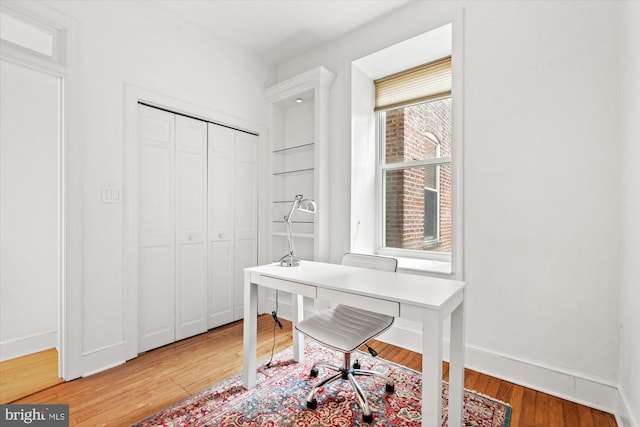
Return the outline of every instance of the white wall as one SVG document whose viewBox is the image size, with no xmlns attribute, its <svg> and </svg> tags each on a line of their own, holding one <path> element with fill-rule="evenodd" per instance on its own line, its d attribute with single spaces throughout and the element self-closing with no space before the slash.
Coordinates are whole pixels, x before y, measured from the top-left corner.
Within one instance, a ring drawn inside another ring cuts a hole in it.
<svg viewBox="0 0 640 427">
<path fill-rule="evenodd" d="M 629 425 L 640 426 L 640 263 L 640 222 L 640 146 L 640 56 L 640 3 L 628 1 L 623 5 L 623 47 L 622 51 L 623 75 L 623 85 L 622 172 L 621 185 L 623 189 L 622 212 L 623 219 L 622 260 L 621 321 L 622 326 L 620 338 L 620 383 L 623 400 L 629 411 Z"/>
<path fill-rule="evenodd" d="M 125 360 L 125 302 L 123 262 L 123 204 L 102 204 L 100 191 L 103 186 L 122 190 L 124 177 L 124 114 L 125 85 L 131 85 L 211 111 L 261 127 L 265 124 L 266 106 L 262 92 L 268 77 L 265 67 L 243 53 L 229 48 L 192 24 L 163 9 L 158 2 L 56 1 L 49 4 L 73 17 L 80 22 L 79 47 L 80 60 L 78 98 L 70 101 L 80 106 L 80 119 L 70 125 L 75 126 L 83 147 L 82 159 L 84 171 L 82 287 L 80 291 L 82 372 L 72 369 L 71 377 L 96 371 Z"/>
<path fill-rule="evenodd" d="M 351 93 L 350 84 L 351 61 L 429 30 L 438 17 L 465 7 L 464 203 L 465 215 L 465 280 L 469 283 L 467 328 L 468 364 L 472 367 L 610 410 L 615 404 L 615 386 L 618 380 L 620 251 L 620 109 L 619 4 L 608 2 L 416 2 L 346 36 L 279 67 L 282 79 L 320 64 L 338 74 L 332 91 L 331 159 L 338 159 L 331 169 L 331 207 L 348 205 L 349 159 Z M 348 248 L 349 214 L 342 207 L 331 212 L 331 259 L 336 259 Z"/>
<path fill-rule="evenodd" d="M 466 279 L 469 283 L 469 343 L 595 381 L 613 384 L 617 379 L 620 230 L 619 226 L 620 98 L 618 43 L 619 9 L 611 3 L 561 3 L 489 5 L 468 9 L 466 33 L 465 175 Z"/>
<path fill-rule="evenodd" d="M 58 335 L 58 295 L 60 274 L 59 169 L 61 125 L 60 121 L 61 81 L 59 77 L 2 59 L 0 63 L 0 120 L 1 125 L 0 144 L 0 361 L 56 347 Z"/>
</svg>

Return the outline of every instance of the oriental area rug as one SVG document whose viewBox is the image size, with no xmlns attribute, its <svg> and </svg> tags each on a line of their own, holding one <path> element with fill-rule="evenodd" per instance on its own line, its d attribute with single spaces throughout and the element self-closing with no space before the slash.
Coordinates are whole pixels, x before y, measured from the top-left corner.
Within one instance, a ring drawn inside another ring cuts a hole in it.
<svg viewBox="0 0 640 427">
<path fill-rule="evenodd" d="M 395 393 L 385 393 L 384 381 L 370 377 L 357 377 L 367 397 L 373 414 L 373 422 L 369 424 L 362 422 L 362 413 L 356 401 L 355 393 L 345 381 L 332 382 L 317 394 L 317 410 L 306 409 L 306 396 L 312 385 L 330 373 L 321 367 L 318 378 L 311 378 L 309 372 L 315 361 L 320 360 L 341 366 L 341 355 L 307 340 L 305 349 L 306 359 L 300 363 L 293 362 L 291 346 L 276 355 L 268 368 L 266 361 L 258 364 L 257 386 L 249 391 L 243 387 L 241 374 L 233 376 L 136 424 L 135 427 L 165 426 L 169 427 L 188 426 L 271 426 L 275 427 L 300 426 L 356 426 L 419 427 L 421 423 L 421 374 L 405 367 L 362 353 L 355 355 L 365 369 L 372 369 L 391 376 L 395 383 Z M 478 427 L 509 427 L 511 408 L 500 401 L 465 390 L 464 397 L 464 425 Z M 447 426 L 447 414 L 448 384 L 443 382 L 443 407 L 442 426 Z"/>
</svg>

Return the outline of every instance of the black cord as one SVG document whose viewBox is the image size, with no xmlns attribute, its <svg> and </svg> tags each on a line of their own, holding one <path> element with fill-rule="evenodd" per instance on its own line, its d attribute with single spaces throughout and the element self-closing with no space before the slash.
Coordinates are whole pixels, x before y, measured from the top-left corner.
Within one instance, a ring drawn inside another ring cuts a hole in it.
<svg viewBox="0 0 640 427">
<path fill-rule="evenodd" d="M 275 309 L 276 310 L 272 311 L 272 316 L 274 320 L 273 333 L 273 341 L 270 359 L 266 365 L 267 368 L 270 368 L 274 355 L 275 346 L 276 338 L 276 326 L 278 326 L 281 330 L 283 327 L 277 316 L 278 306 L 278 300 L 279 294 L 277 289 L 276 291 L 276 298 L 275 305 L 276 303 Z"/>
<path fill-rule="evenodd" d="M 376 357 L 378 356 L 378 352 L 367 344 L 364 345 L 368 348 L 367 349 L 372 356 L 372 357 Z"/>
</svg>

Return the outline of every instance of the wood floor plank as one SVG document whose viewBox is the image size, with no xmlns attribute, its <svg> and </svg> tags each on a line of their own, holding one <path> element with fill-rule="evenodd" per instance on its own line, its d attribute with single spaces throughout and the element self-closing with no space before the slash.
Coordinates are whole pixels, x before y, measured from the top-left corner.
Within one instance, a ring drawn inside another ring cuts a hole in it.
<svg viewBox="0 0 640 427">
<path fill-rule="evenodd" d="M 563 403 L 563 410 L 564 426 L 579 426 L 580 423 L 578 415 L 577 404 L 564 400 Z"/>
<path fill-rule="evenodd" d="M 594 426 L 601 427 L 608 427 L 610 424 L 610 419 L 609 414 L 598 410 L 592 409 L 592 414 Z"/>
<path fill-rule="evenodd" d="M 497 378 L 489 376 L 489 380 L 485 388 L 482 392 L 484 394 L 489 396 L 496 397 L 500 388 L 501 380 Z"/>
<path fill-rule="evenodd" d="M 70 426 L 120 426 L 129 425 L 156 413 L 242 370 L 242 322 L 236 322 L 194 337 L 147 352 L 122 365 L 94 375 L 58 385 L 15 401 L 15 403 L 61 403 L 70 405 Z M 511 427 L 538 426 L 554 426 L 563 427 L 592 426 L 603 427 L 616 425 L 613 416 L 557 398 L 465 368 L 465 388 L 477 391 L 512 405 Z M 421 372 L 422 359 L 420 354 L 375 340 L 372 344 L 382 358 Z M 260 316 L 258 320 L 258 360 L 268 359 L 274 344 L 273 323 L 271 316 Z M 274 353 L 291 345 L 291 323 L 283 320 L 284 329 L 276 329 Z M 449 365 L 443 363 L 443 380 L 448 377 Z"/>
<path fill-rule="evenodd" d="M 464 386 L 466 389 L 475 390 L 475 385 L 477 382 L 480 375 L 477 371 L 474 371 L 469 369 L 465 369 L 465 373 Z"/>
<path fill-rule="evenodd" d="M 449 380 L 449 365 L 447 362 L 443 362 L 442 371 L 442 376 L 443 380 L 448 382 Z"/>
<path fill-rule="evenodd" d="M 577 405 L 577 409 L 579 422 L 579 427 L 595 427 L 592 413 L 592 409 L 582 405 Z"/>
<path fill-rule="evenodd" d="M 487 394 L 486 391 L 489 383 L 491 379 L 491 377 L 485 374 L 479 372 L 479 376 L 473 389 L 474 390 L 478 392 L 483 394 Z"/>
<path fill-rule="evenodd" d="M 536 392 L 535 407 L 535 420 L 534 425 L 539 426 L 549 426 L 550 421 L 549 417 L 550 413 L 550 396 L 543 393 Z"/>
<path fill-rule="evenodd" d="M 536 402 L 537 392 L 529 388 L 525 388 L 524 391 L 522 403 L 522 408 L 520 414 L 520 427 L 531 427 L 535 426 Z"/>
<path fill-rule="evenodd" d="M 564 426 L 564 420 L 562 399 L 558 398 L 554 396 L 549 396 L 549 427 L 559 427 Z"/>
<path fill-rule="evenodd" d="M 506 381 L 500 381 L 498 390 L 497 391 L 495 395 L 495 398 L 503 402 L 507 402 L 510 398 L 512 394 L 513 390 L 514 384 L 511 383 Z"/>
<path fill-rule="evenodd" d="M 511 398 L 504 401 L 510 404 L 512 408 L 512 412 L 511 421 L 510 427 L 519 427 L 524 398 L 524 392 L 525 388 L 519 385 L 514 384 L 512 389 Z"/>
<path fill-rule="evenodd" d="M 0 363 L 0 403 L 7 403 L 63 382 L 58 376 L 58 351 L 54 348 L 32 354 L 8 360 Z"/>
</svg>

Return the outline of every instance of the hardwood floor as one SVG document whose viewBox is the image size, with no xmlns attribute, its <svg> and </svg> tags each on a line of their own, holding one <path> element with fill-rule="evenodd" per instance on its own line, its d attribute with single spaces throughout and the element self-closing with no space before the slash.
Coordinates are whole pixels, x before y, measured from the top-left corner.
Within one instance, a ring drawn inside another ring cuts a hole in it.
<svg viewBox="0 0 640 427">
<path fill-rule="evenodd" d="M 566 427 L 613 427 L 617 425 L 613 415 L 565 400 L 512 383 L 469 369 L 465 369 L 465 388 L 492 397 L 509 404 L 512 408 L 512 414 L 510 427 L 529 427 L 533 426 Z M 400 364 L 421 372 L 421 354 L 412 352 L 384 343 L 375 341 L 371 345 L 375 347 L 380 357 Z M 443 380 L 448 381 L 448 363 L 443 362 Z"/>
<path fill-rule="evenodd" d="M 236 322 L 208 332 L 146 353 L 122 365 L 94 375 L 58 385 L 18 400 L 13 403 L 62 403 L 70 405 L 71 426 L 126 426 L 153 414 L 221 380 L 242 370 L 242 322 Z M 617 425 L 612 415 L 564 400 L 470 370 L 465 370 L 465 387 L 509 403 L 513 407 L 511 427 L 544 426 L 611 427 Z M 381 342 L 374 342 L 374 346 L 381 357 L 419 371 L 421 367 L 421 355 Z M 258 360 L 269 357 L 273 343 L 273 322 L 270 316 L 259 316 L 258 327 Z M 276 332 L 275 353 L 291 344 L 291 323 L 283 321 L 284 329 Z M 448 380 L 448 364 L 443 363 L 443 379 Z"/>
<path fill-rule="evenodd" d="M 54 348 L 17 358 L 5 361 L 0 363 L 0 404 L 10 402 L 38 391 L 46 389 L 63 381 L 58 375 L 58 351 Z"/>
</svg>

